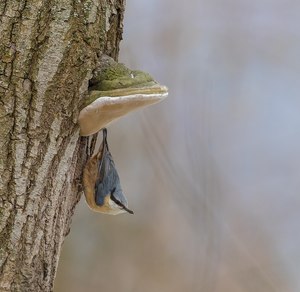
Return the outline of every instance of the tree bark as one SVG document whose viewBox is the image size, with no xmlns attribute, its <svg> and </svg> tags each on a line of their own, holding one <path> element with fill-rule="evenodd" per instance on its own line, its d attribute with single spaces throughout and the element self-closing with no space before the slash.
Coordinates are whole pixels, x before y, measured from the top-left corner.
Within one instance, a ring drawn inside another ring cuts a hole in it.
<svg viewBox="0 0 300 292">
<path fill-rule="evenodd" d="M 71 219 L 76 204 L 80 198 L 82 169 L 87 159 L 86 150 L 88 139 L 79 137 L 77 118 L 88 88 L 88 82 L 96 65 L 98 57 L 103 53 L 117 58 L 122 31 L 122 25 L 125 0 L 6 0 L 0 1 L 0 98 L 0 243 L 0 291 L 52 291 L 54 279 L 62 244 L 69 231 Z"/>
</svg>

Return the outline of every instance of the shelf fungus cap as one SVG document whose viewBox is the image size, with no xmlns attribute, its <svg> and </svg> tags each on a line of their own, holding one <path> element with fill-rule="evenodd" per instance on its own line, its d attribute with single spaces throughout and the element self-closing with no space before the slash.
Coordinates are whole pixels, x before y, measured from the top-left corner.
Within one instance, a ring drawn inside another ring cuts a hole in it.
<svg viewBox="0 0 300 292">
<path fill-rule="evenodd" d="M 131 70 L 124 65 L 116 62 L 111 58 L 104 55 L 100 60 L 99 69 L 94 73 L 95 77 L 90 80 L 89 95 L 85 103 L 84 107 L 79 113 L 80 136 L 88 136 L 96 133 L 108 125 L 113 121 L 120 118 L 128 113 L 138 109 L 161 101 L 168 95 L 168 91 L 167 87 L 159 84 L 147 73 L 141 71 Z"/>
</svg>

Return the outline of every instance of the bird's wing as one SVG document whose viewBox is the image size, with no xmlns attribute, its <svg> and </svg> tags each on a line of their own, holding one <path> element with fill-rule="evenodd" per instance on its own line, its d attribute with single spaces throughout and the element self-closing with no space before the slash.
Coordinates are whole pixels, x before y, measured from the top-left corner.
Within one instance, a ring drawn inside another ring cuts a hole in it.
<svg viewBox="0 0 300 292">
<path fill-rule="evenodd" d="M 119 181 L 119 177 L 115 168 L 115 166 L 111 155 L 109 151 L 105 150 L 103 155 L 99 162 L 98 174 L 98 178 L 95 185 L 95 200 L 97 205 L 102 205 L 104 202 L 104 198 L 112 192 L 116 186 L 116 185 Z"/>
</svg>

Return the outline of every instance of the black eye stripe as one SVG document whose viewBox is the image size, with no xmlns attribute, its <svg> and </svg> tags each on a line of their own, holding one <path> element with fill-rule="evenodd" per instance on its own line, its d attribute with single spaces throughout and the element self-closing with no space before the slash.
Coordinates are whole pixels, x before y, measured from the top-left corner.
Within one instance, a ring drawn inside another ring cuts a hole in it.
<svg viewBox="0 0 300 292">
<path fill-rule="evenodd" d="M 114 188 L 111 193 L 111 197 L 112 201 L 113 201 L 118 205 L 122 207 L 125 207 L 120 201 L 115 198 L 113 194 L 114 194 L 115 190 L 115 188 Z"/>
</svg>

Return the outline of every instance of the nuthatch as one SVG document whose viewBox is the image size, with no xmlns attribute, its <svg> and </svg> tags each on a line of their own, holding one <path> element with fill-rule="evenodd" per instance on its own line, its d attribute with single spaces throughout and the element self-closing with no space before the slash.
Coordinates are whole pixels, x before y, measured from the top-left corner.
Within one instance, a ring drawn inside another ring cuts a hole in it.
<svg viewBox="0 0 300 292">
<path fill-rule="evenodd" d="M 85 167 L 83 175 L 84 191 L 87 203 L 92 210 L 103 213 L 114 215 L 126 212 L 133 214 L 133 211 L 129 210 L 127 200 L 122 191 L 120 184 L 120 180 L 112 157 L 108 147 L 107 138 L 107 130 L 103 128 L 103 140 L 98 152 L 90 158 Z"/>
</svg>

